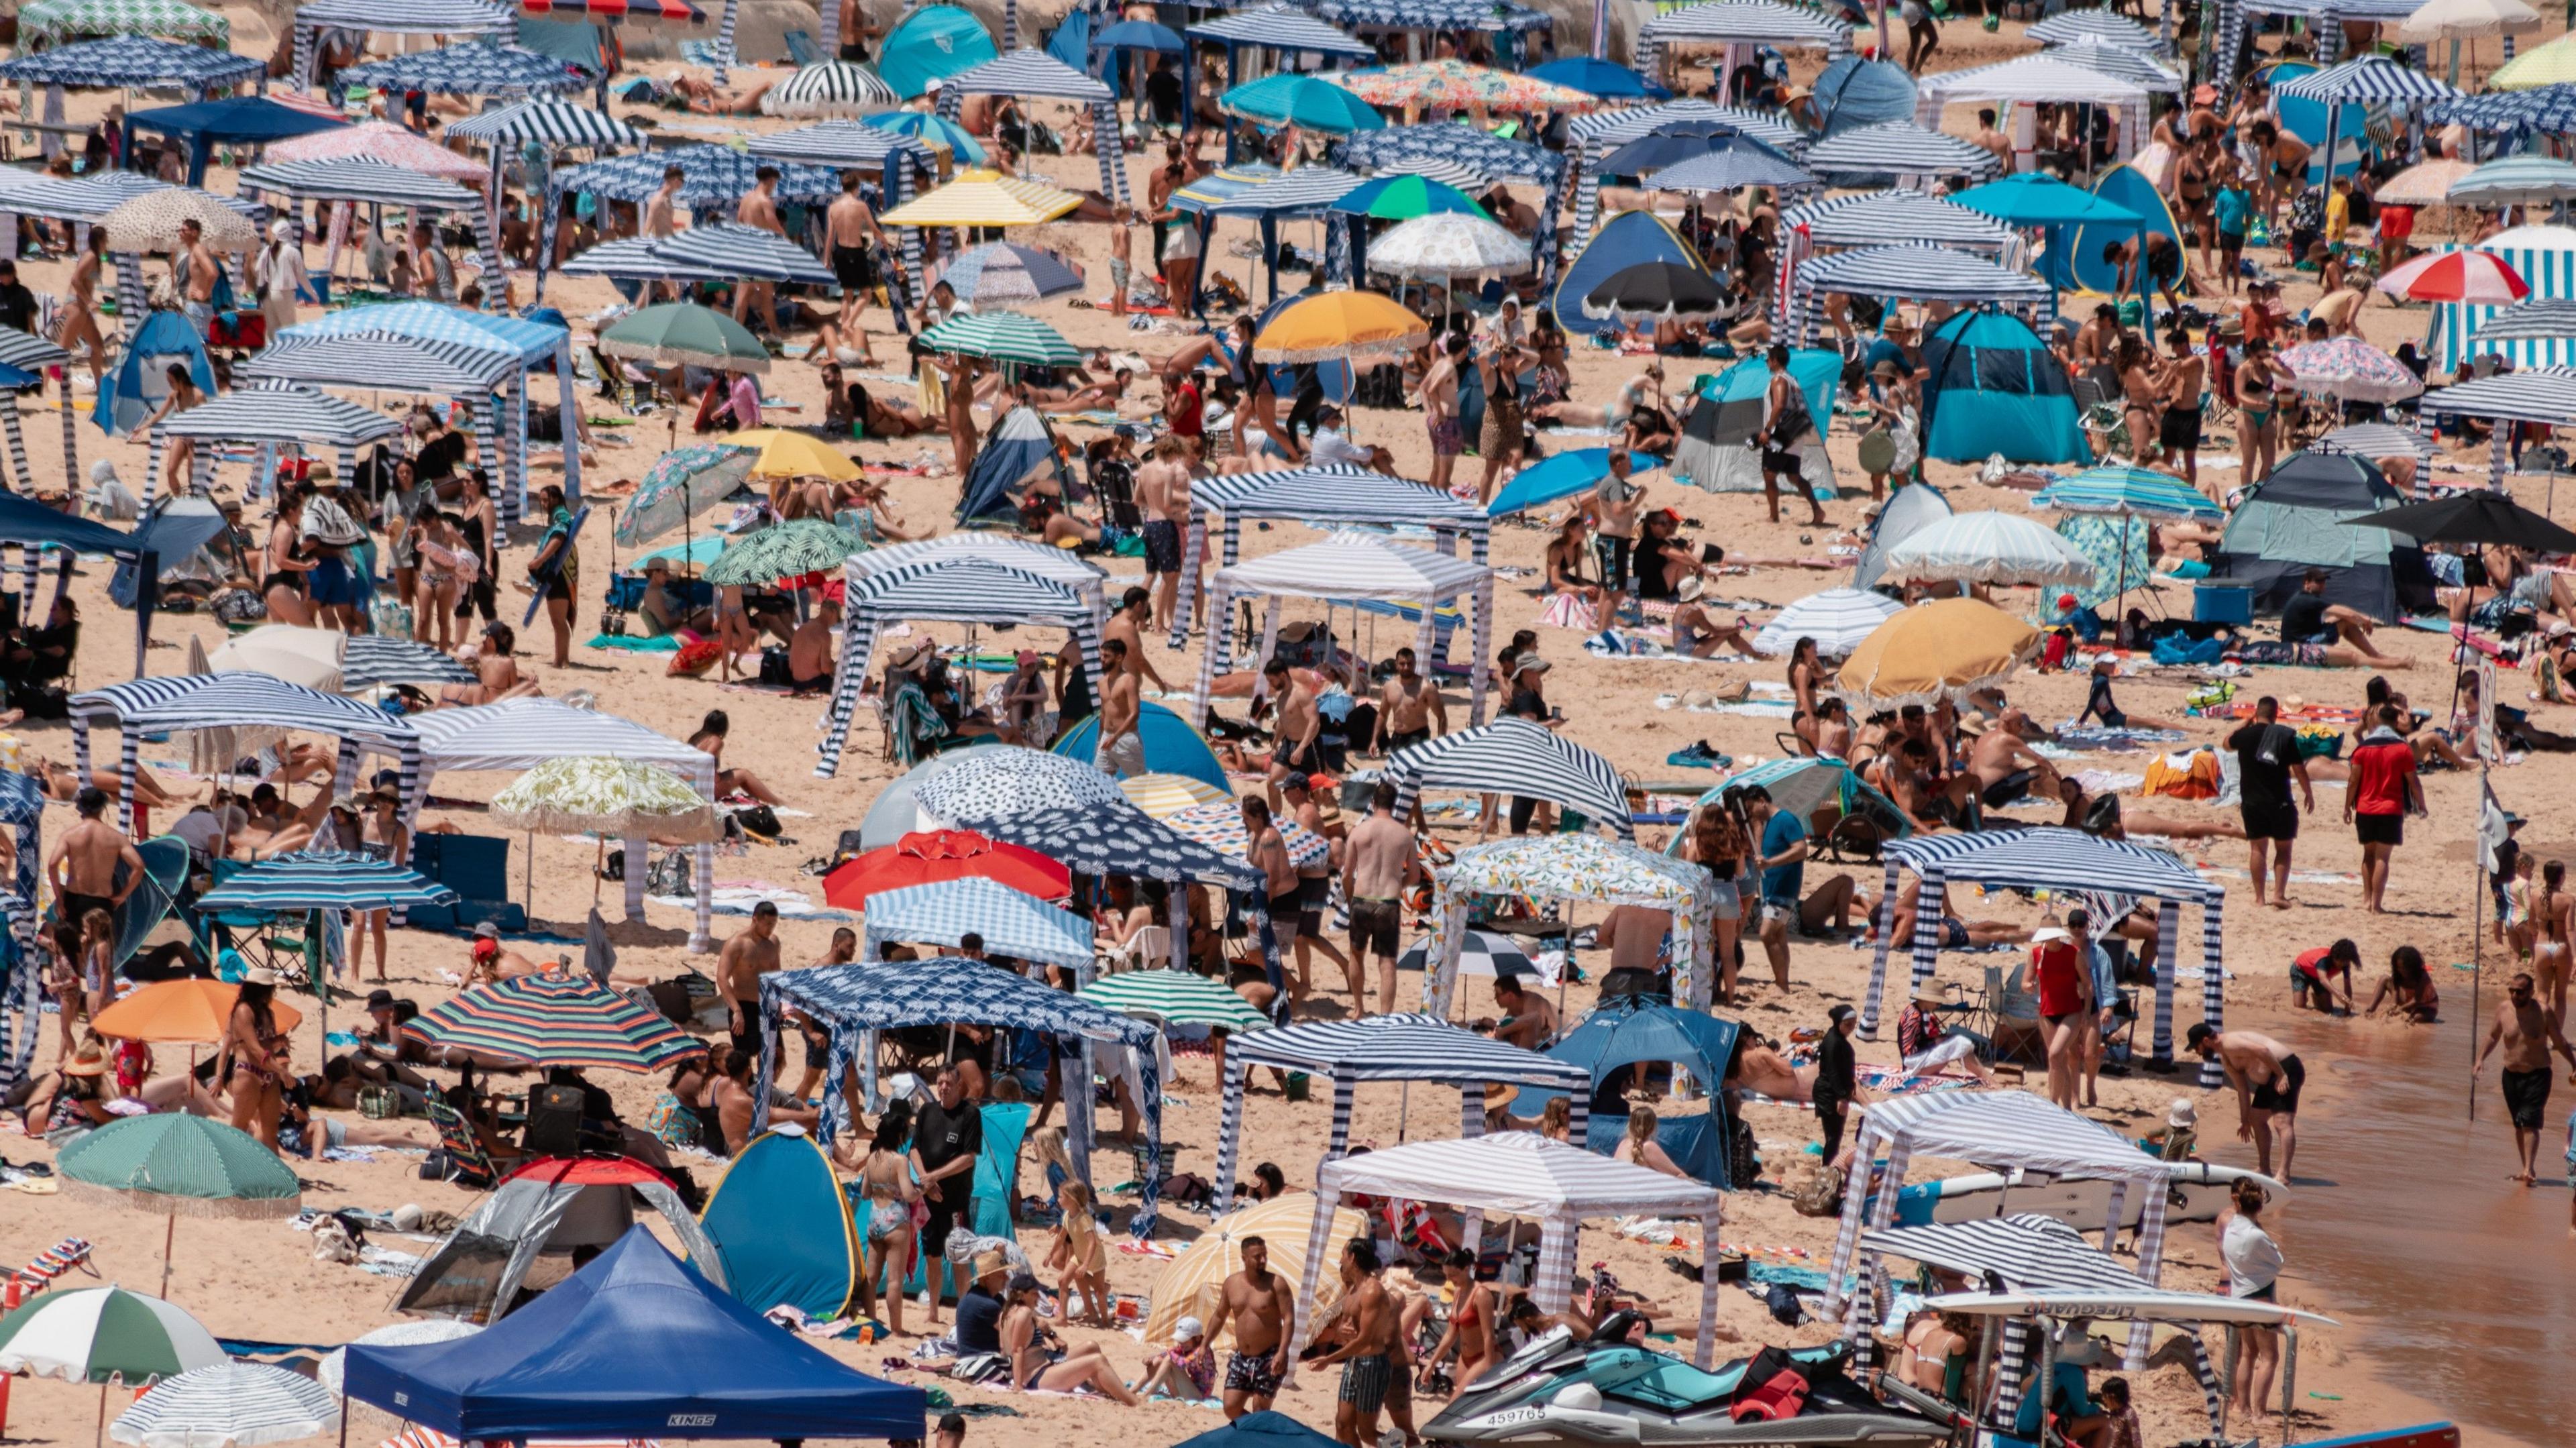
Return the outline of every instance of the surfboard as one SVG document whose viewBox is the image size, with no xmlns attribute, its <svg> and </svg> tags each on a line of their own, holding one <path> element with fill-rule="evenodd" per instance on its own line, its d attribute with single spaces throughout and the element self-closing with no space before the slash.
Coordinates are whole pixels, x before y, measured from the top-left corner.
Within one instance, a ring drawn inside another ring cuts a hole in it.
<svg viewBox="0 0 2576 1448">
<path fill-rule="evenodd" d="M 2056 1179 L 2041 1173 L 2021 1173 L 2014 1179 L 1998 1173 L 1977 1173 L 1909 1186 L 1901 1189 L 1897 1218 L 1898 1225 L 1946 1224 L 2019 1214 L 2037 1214 L 2060 1220 L 2082 1231 L 2099 1230 L 2105 1223 L 2113 1183 L 2102 1179 Z M 2166 1223 L 2214 1221 L 2239 1180 L 2252 1179 L 2273 1191 L 2283 1190 L 2278 1183 L 2253 1171 L 2207 1163 L 2185 1163 L 2169 1190 Z M 2141 1225 L 2147 1192 L 2133 1187 L 2124 1202 L 2122 1228 L 2135 1229 Z"/>
<path fill-rule="evenodd" d="M 566 547 L 532 579 L 535 590 L 522 621 L 522 629 L 531 626 L 542 610 L 547 592 L 561 574 L 565 564 L 572 556 L 583 526 L 592 511 L 590 505 L 584 503 L 572 513 Z"/>
</svg>

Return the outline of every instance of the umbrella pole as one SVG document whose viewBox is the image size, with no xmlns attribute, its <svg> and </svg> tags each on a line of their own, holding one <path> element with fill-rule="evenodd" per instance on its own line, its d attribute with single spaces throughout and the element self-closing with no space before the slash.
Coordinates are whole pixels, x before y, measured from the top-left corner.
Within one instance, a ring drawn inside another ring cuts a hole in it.
<svg viewBox="0 0 2576 1448">
<path fill-rule="evenodd" d="M 103 1379 L 100 1383 L 99 1406 L 96 1426 L 94 1430 L 94 1448 L 102 1448 L 103 1442 L 105 1414 L 109 1384 Z"/>
<path fill-rule="evenodd" d="M 166 1217 L 164 1259 L 159 1295 L 166 1300 L 168 1296 L 172 1252 L 175 1240 L 175 1209 Z"/>
<path fill-rule="evenodd" d="M 1403 1084 L 1400 1097 L 1399 1145 L 1406 1140 L 1409 1127 L 1409 1104 L 1410 1080 Z M 1426 970 L 1435 968 L 1426 958 Z"/>
</svg>

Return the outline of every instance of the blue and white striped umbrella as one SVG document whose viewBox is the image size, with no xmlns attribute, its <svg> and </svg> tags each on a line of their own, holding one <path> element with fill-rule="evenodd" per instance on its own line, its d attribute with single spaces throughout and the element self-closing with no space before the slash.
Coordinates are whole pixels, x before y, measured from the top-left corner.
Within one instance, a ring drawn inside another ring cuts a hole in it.
<svg viewBox="0 0 2576 1448">
<path fill-rule="evenodd" d="M 2486 163 L 2450 187 L 2446 199 L 2452 203 L 2479 206 L 2496 206 L 2542 204 L 2576 196 L 2576 165 L 2545 156 L 2521 155 Z"/>
<path fill-rule="evenodd" d="M 1896 600 L 1874 590 L 1835 587 L 1794 602 L 1760 630 L 1754 640 L 1755 652 L 1774 657 L 1787 656 L 1801 638 L 1813 638 L 1822 657 L 1845 658 L 1903 606 Z"/>
<path fill-rule="evenodd" d="M 787 118 L 851 117 L 894 109 L 902 100 L 870 66 L 835 59 L 804 67 L 771 88 L 760 100 L 764 115 Z"/>
<path fill-rule="evenodd" d="M 1711 0 L 1650 18 L 1639 31 L 1641 40 L 1663 41 L 1680 40 L 1769 44 L 1848 45 L 1848 31 L 1811 8 L 1765 0 Z"/>
<path fill-rule="evenodd" d="M 389 684 L 473 684 L 478 676 L 462 662 L 432 646 L 407 639 L 369 634 L 349 636 L 344 646 L 341 671 L 344 689 L 349 691 Z"/>
<path fill-rule="evenodd" d="M 1749 186 L 1794 186 L 1810 180 L 1808 173 L 1786 157 L 1763 143 L 1743 137 L 1725 138 L 1707 152 L 1666 167 L 1644 178 L 1643 190 L 1697 192 L 1730 191 Z"/>
<path fill-rule="evenodd" d="M 644 146 L 646 133 L 591 107 L 553 99 L 533 98 L 451 123 L 445 133 L 490 144 L 517 145 L 531 142 L 547 146 Z"/>
<path fill-rule="evenodd" d="M 1810 171 L 1820 174 L 1867 174 L 1988 177 L 2000 171 L 2000 163 L 1991 152 L 1966 140 L 1934 131 L 1906 120 L 1891 120 L 1840 132 L 1814 144 L 1804 161 Z"/>
<path fill-rule="evenodd" d="M 108 1427 L 110 1440 L 140 1448 L 248 1448 L 320 1436 L 334 1430 L 341 1419 L 337 1397 L 313 1379 L 281 1366 L 228 1360 L 168 1377 L 140 1397 Z"/>
<path fill-rule="evenodd" d="M 2372 55 L 2334 65 L 2282 82 L 2276 88 L 2276 94 L 2324 102 L 2363 103 L 2397 101 L 2439 101 L 2458 97 L 2461 93 L 2435 76 L 2411 68 L 2390 57 Z"/>
<path fill-rule="evenodd" d="M 470 40 L 360 64 L 338 72 L 337 83 L 343 87 L 364 87 L 393 92 L 417 91 L 461 95 L 519 95 L 558 94 L 587 88 L 595 79 L 589 73 L 551 55 L 487 40 Z"/>
<path fill-rule="evenodd" d="M 951 261 L 942 275 L 959 298 L 977 307 L 1017 302 L 1030 302 L 1082 289 L 1084 282 L 1083 272 L 1055 253 L 1002 241 L 972 248 Z"/>
<path fill-rule="evenodd" d="M 748 144 L 757 156 L 824 167 L 854 166 L 874 170 L 890 155 L 917 149 L 927 165 L 935 153 L 930 146 L 916 138 L 857 120 L 826 120 L 789 131 L 749 137 Z"/>
<path fill-rule="evenodd" d="M 304 850 L 258 863 L 197 900 L 199 910 L 277 913 L 319 909 L 363 910 L 425 907 L 456 903 L 457 892 L 407 868 L 361 854 Z"/>
<path fill-rule="evenodd" d="M 669 261 L 708 268 L 726 276 L 827 285 L 835 279 L 829 269 L 811 253 L 781 235 L 760 228 L 722 221 L 687 228 L 653 242 L 654 253 Z"/>
<path fill-rule="evenodd" d="M 569 275 L 593 275 L 632 280 L 723 281 L 730 275 L 717 266 L 681 260 L 664 253 L 658 246 L 659 238 L 629 237 L 602 243 L 568 258 L 560 270 Z"/>
<path fill-rule="evenodd" d="M 2138 49 L 2097 39 L 2088 39 L 2044 49 L 2041 55 L 2081 66 L 2157 92 L 2179 92 L 2183 87 L 2183 77 L 2178 71 Z"/>
<path fill-rule="evenodd" d="M 1378 56 L 1374 46 L 1320 20 L 1300 8 L 1284 4 L 1273 4 L 1241 11 L 1189 27 L 1186 34 L 1194 39 L 1223 41 L 1236 45 L 1257 45 L 1279 50 L 1324 54 L 1376 63 Z"/>
<path fill-rule="evenodd" d="M 2497 92 L 2454 98 L 2434 103 L 2427 110 L 2428 119 L 2438 124 L 2461 124 L 2478 131 L 2499 132 L 2526 129 L 2543 132 L 2565 132 L 2576 128 L 2576 84 L 2558 83 L 2523 91 Z"/>
<path fill-rule="evenodd" d="M 2049 46 L 2079 43 L 2088 39 L 2141 51 L 2160 52 L 2165 49 L 2156 32 L 2127 17 L 2106 9 L 2066 10 L 2032 25 L 2025 34 L 2027 39 Z"/>
<path fill-rule="evenodd" d="M 0 82 L 99 88 L 140 88 L 167 84 L 208 87 L 240 83 L 258 77 L 265 68 L 257 57 L 135 34 L 123 34 L 20 55 L 0 65 Z"/>
<path fill-rule="evenodd" d="M 1116 94 L 1108 85 L 1072 67 L 1043 50 L 1022 47 L 947 78 L 942 83 L 942 97 L 964 94 L 1002 94 L 1043 97 L 1088 102 L 1113 100 Z"/>
<path fill-rule="evenodd" d="M 1215 203 L 1212 209 L 1219 215 L 1286 215 L 1320 213 L 1366 181 L 1365 177 L 1328 167 L 1301 167 Z"/>
<path fill-rule="evenodd" d="M 2032 506 L 2081 513 L 2119 513 L 2164 517 L 2214 519 L 2224 517 L 2224 510 L 2178 478 L 2134 467 L 2107 465 L 2091 468 L 2056 483 L 2036 494 Z"/>
</svg>

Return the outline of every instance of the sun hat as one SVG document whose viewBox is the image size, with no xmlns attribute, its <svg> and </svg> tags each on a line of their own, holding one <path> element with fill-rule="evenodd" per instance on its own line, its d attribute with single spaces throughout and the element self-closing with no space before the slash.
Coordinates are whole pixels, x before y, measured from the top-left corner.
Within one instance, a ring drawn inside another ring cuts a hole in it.
<svg viewBox="0 0 2576 1448">
<path fill-rule="evenodd" d="M 2189 1129 L 2196 1126 L 2196 1107 L 2189 1098 L 2176 1098 L 2170 1105 L 2166 1119 L 2168 1126 L 2177 1129 Z"/>
<path fill-rule="evenodd" d="M 1675 588 L 1675 597 L 1678 602 L 1691 602 L 1697 600 L 1704 590 L 1704 582 L 1698 575 L 1684 577 Z"/>
<path fill-rule="evenodd" d="M 242 983 L 254 985 L 275 986 L 279 981 L 277 974 L 271 967 L 257 966 L 247 970 L 244 974 Z"/>
<path fill-rule="evenodd" d="M 1912 989 L 1911 999 L 1914 1003 L 1935 1006 L 1947 1005 L 1947 998 L 1937 982 L 1928 980 Z"/>
<path fill-rule="evenodd" d="M 2034 945 L 2070 941 L 2072 937 L 2061 927 L 2049 926 L 2037 930 L 2031 938 Z"/>
<path fill-rule="evenodd" d="M 977 1255 L 973 1262 L 974 1279 L 979 1282 L 988 1277 L 1004 1274 L 1008 1269 L 1008 1257 L 1001 1249 L 996 1248 Z"/>
<path fill-rule="evenodd" d="M 83 1043 L 76 1053 L 59 1067 L 60 1074 L 67 1076 L 96 1077 L 106 1074 L 107 1065 L 103 1048 L 95 1043 Z"/>
</svg>

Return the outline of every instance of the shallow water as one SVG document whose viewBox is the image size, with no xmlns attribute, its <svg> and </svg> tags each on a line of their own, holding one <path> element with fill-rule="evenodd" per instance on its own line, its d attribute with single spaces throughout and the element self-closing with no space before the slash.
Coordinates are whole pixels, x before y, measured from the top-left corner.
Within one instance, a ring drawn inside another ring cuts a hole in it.
<svg viewBox="0 0 2576 1448">
<path fill-rule="evenodd" d="M 2436 1403 L 2458 1422 L 2536 1444 L 2565 1443 L 2576 1416 L 2576 1374 L 2567 1370 L 2565 1333 L 2576 1320 L 2576 1244 L 2568 1236 L 2567 1122 L 2576 1094 L 2560 1077 L 2541 1142 L 2539 1188 L 2527 1190 L 2504 1179 L 2516 1166 L 2492 1062 L 2476 1098 L 2477 1121 L 2468 1121 L 2468 1074 L 2473 1036 L 2465 972 L 2443 981 L 2445 1020 L 2430 1029 L 2396 1030 L 2307 1017 L 2258 1026 L 2295 1047 L 2310 1065 L 2309 1093 L 2332 1092 L 2303 1111 L 2293 1195 L 2280 1228 L 2291 1277 L 2305 1280 L 2326 1309 L 2360 1326 L 2360 1340 L 2392 1385 Z M 2251 1146 L 2233 1141 L 2232 1102 L 2204 1117 L 2203 1136 L 2217 1160 L 2251 1166 Z"/>
</svg>

